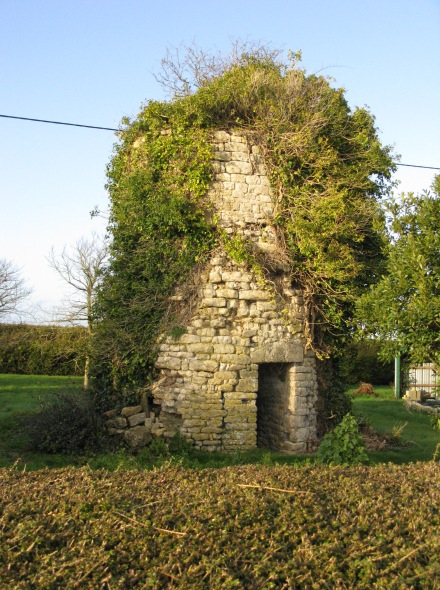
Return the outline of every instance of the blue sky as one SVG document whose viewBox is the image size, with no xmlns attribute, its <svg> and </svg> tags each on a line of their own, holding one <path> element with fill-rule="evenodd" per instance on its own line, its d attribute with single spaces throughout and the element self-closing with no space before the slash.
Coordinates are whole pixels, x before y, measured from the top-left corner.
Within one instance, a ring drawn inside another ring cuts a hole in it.
<svg viewBox="0 0 440 590">
<path fill-rule="evenodd" d="M 320 71 L 336 79 L 334 85 L 344 87 L 351 107 L 368 105 L 375 116 L 383 144 L 392 144 L 404 163 L 440 167 L 440 0 L 269 0 L 224 0 L 220 2 L 207 0 L 0 0 L 0 114 L 117 127 L 123 116 L 135 116 L 144 100 L 165 98 L 152 73 L 157 71 L 167 48 L 195 42 L 205 49 L 229 51 L 231 38 L 262 41 L 276 48 L 302 50 L 304 66 L 309 73 Z M 105 172 L 115 138 L 111 132 L 42 124 L 0 118 L 0 258 L 8 258 L 21 267 L 23 276 L 34 289 L 32 303 L 47 307 L 60 301 L 65 288 L 44 260 L 52 246 L 58 251 L 94 230 L 103 234 L 106 222 L 90 218 L 89 212 L 97 205 L 106 209 Z M 399 167 L 396 177 L 401 183 L 397 191 L 421 191 L 431 184 L 435 171 Z"/>
</svg>

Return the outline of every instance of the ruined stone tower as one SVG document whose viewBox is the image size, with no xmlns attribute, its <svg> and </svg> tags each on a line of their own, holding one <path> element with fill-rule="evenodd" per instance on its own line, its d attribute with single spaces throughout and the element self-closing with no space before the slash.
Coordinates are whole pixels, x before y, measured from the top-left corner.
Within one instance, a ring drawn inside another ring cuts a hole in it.
<svg viewBox="0 0 440 590">
<path fill-rule="evenodd" d="M 305 350 L 304 315 L 301 291 L 294 290 L 279 268 L 274 274 L 274 281 L 264 281 L 244 264 L 235 261 L 223 251 L 216 251 L 203 272 L 196 299 L 183 334 L 175 340 L 170 336 L 162 340 L 156 365 L 161 375 L 153 388 L 154 404 L 160 409 L 155 433 L 170 437 L 177 431 L 203 450 L 229 450 L 248 449 L 258 446 L 286 452 L 303 452 L 309 449 L 316 437 L 316 402 L 317 398 L 316 361 L 314 353 Z M 276 249 L 275 231 L 271 225 L 274 215 L 275 203 L 263 161 L 258 148 L 242 135 L 218 130 L 213 136 L 215 178 L 207 197 L 219 224 L 228 234 L 243 236 L 269 257 Z"/>
</svg>

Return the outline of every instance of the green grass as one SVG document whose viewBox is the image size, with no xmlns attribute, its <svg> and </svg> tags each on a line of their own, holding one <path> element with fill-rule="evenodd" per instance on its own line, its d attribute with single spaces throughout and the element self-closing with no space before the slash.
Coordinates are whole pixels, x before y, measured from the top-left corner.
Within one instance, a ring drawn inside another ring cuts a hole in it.
<svg viewBox="0 0 440 590">
<path fill-rule="evenodd" d="M 261 449 L 231 454 L 221 453 L 183 453 L 172 456 L 156 456 L 147 450 L 134 457 L 123 450 L 86 456 L 54 455 L 30 451 L 28 447 L 28 442 L 20 423 L 21 416 L 30 414 L 39 409 L 39 402 L 52 393 L 72 388 L 80 390 L 82 386 L 82 377 L 63 377 L 12 375 L 0 375 L 0 467 L 9 467 L 17 461 L 28 470 L 41 469 L 47 467 L 77 466 L 87 464 L 94 469 L 102 468 L 110 470 L 121 469 L 145 469 L 160 465 L 165 462 L 178 463 L 184 467 L 213 468 L 250 464 L 275 465 L 294 465 L 310 461 L 310 457 L 285 455 Z M 406 409 L 402 401 L 394 398 L 392 388 L 383 386 L 374 388 L 380 397 L 358 396 L 354 398 L 354 414 L 363 416 L 375 431 L 392 433 L 393 429 L 407 423 L 402 433 L 400 445 L 377 452 L 369 452 L 370 464 L 390 462 L 397 464 L 431 460 L 440 441 L 440 432 L 432 429 L 428 415 Z"/>
<path fill-rule="evenodd" d="M 72 388 L 80 390 L 82 386 L 82 377 L 49 376 L 0 374 L 0 467 L 6 467 L 18 461 L 31 469 L 40 469 L 46 467 L 58 467 L 75 464 L 78 459 L 71 457 L 31 452 L 27 449 L 28 443 L 21 424 L 21 418 L 38 410 L 40 401 L 55 392 Z"/>
<path fill-rule="evenodd" d="M 374 464 L 386 462 L 391 462 L 400 464 L 418 461 L 427 461 L 432 459 L 437 447 L 440 443 L 440 432 L 435 430 L 431 427 L 429 414 L 407 409 L 402 400 L 395 398 L 392 388 L 387 386 L 378 386 L 373 389 L 378 394 L 377 398 L 369 396 L 355 396 L 353 403 L 355 415 L 362 416 L 366 418 L 368 424 L 379 433 L 392 433 L 394 429 L 404 425 L 401 436 L 401 445 L 376 452 L 369 452 L 370 462 Z"/>
</svg>

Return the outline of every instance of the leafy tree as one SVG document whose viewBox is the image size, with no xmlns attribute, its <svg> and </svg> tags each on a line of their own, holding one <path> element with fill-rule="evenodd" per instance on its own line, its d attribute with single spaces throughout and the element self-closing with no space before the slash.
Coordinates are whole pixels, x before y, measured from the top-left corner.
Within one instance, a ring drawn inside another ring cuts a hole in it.
<svg viewBox="0 0 440 590">
<path fill-rule="evenodd" d="M 27 288 L 18 268 L 10 261 L 6 259 L 0 259 L 0 320 L 6 316 L 13 314 L 19 311 L 20 305 L 31 293 L 31 289 Z"/>
<path fill-rule="evenodd" d="M 440 366 L 440 176 L 437 176 L 432 187 L 435 192 L 425 192 L 421 195 L 405 194 L 398 198 L 391 198 L 386 205 L 388 217 L 390 238 L 386 271 L 379 282 L 370 289 L 358 302 L 359 316 L 365 330 L 375 334 L 382 344 L 382 355 L 390 360 L 394 355 L 405 353 L 412 362 L 434 362 Z"/>
<path fill-rule="evenodd" d="M 108 245 L 94 233 L 90 239 L 81 238 L 71 249 L 64 248 L 59 255 L 52 249 L 48 257 L 49 264 L 70 287 L 71 292 L 63 306 L 57 313 L 59 322 L 71 324 L 85 324 L 89 339 L 92 337 L 94 324 L 93 307 L 94 300 L 108 254 Z M 86 352 L 84 375 L 84 387 L 88 389 L 90 378 L 90 362 L 89 353 Z"/>
<path fill-rule="evenodd" d="M 378 276 L 382 259 L 383 235 L 379 200 L 388 187 L 393 166 L 390 149 L 380 144 L 373 116 L 366 108 L 349 109 L 342 89 L 334 89 L 327 78 L 308 74 L 298 66 L 299 54 L 291 54 L 285 62 L 280 53 L 260 46 L 235 46 L 230 56 L 224 58 L 192 51 L 183 59 L 166 56 L 162 81 L 172 94 L 171 102 L 148 102 L 134 121 L 124 120 L 115 154 L 108 168 L 108 185 L 111 203 L 109 229 L 112 234 L 111 261 L 98 298 L 97 312 L 100 316 L 95 342 L 97 357 L 96 372 L 109 378 L 113 386 L 144 383 L 153 365 L 158 334 L 171 324 L 174 311 L 168 297 L 178 285 L 190 284 L 193 270 L 205 261 L 213 247 L 223 242 L 222 231 L 205 216 L 205 196 L 212 179 L 210 133 L 212 129 L 239 129 L 262 148 L 274 192 L 278 197 L 278 213 L 274 222 L 283 248 L 282 256 L 289 261 L 292 282 L 303 288 L 307 313 L 308 343 L 321 357 L 328 356 L 349 334 L 355 300 L 361 291 Z M 260 259 L 263 274 L 271 272 Z M 251 242 L 243 244 L 252 253 Z"/>
</svg>

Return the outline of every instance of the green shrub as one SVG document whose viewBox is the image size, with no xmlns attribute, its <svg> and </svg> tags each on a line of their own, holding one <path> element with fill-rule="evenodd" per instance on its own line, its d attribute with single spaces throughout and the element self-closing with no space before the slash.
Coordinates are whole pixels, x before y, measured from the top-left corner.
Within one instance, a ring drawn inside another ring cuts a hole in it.
<svg viewBox="0 0 440 590">
<path fill-rule="evenodd" d="M 158 457 L 165 457 L 169 454 L 168 447 L 166 443 L 163 439 L 157 437 L 155 438 L 154 438 L 148 450 L 153 456 Z"/>
<path fill-rule="evenodd" d="M 194 448 L 192 444 L 183 436 L 177 431 L 173 436 L 168 444 L 168 448 L 171 455 L 184 457 L 188 457 L 194 453 Z"/>
<path fill-rule="evenodd" d="M 31 450 L 36 450 L 49 453 L 57 453 L 74 454 L 98 449 L 101 443 L 100 428 L 100 420 L 94 407 L 93 400 L 86 392 L 82 392 L 65 390 L 58 392 L 41 402 L 41 407 L 39 411 L 25 418 L 25 430 L 28 436 Z"/>
<path fill-rule="evenodd" d="M 346 414 L 340 424 L 331 432 L 324 436 L 316 455 L 317 461 L 323 464 L 338 465 L 355 465 L 368 462 L 368 457 L 365 451 L 364 443 L 355 418 L 350 414 Z"/>
<path fill-rule="evenodd" d="M 431 426 L 436 430 L 440 431 L 440 415 L 438 414 L 436 415 L 432 415 L 431 418 Z"/>
</svg>

